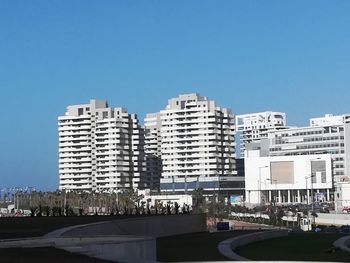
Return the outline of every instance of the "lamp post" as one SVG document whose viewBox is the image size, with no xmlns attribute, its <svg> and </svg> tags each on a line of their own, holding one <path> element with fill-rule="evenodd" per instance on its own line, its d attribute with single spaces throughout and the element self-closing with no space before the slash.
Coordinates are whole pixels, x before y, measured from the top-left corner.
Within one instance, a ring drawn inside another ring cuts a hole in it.
<svg viewBox="0 0 350 263">
<path fill-rule="evenodd" d="M 310 186 L 311 202 L 311 208 L 313 220 L 313 223 L 315 223 L 314 210 L 314 206 L 313 189 L 313 179 L 311 179 L 317 175 L 315 174 L 314 176 L 312 173 L 312 161 L 320 160 L 321 159 L 320 157 L 313 159 L 310 159 L 310 176 L 307 176 L 305 177 L 306 181 L 306 193 L 308 189 L 307 185 L 307 181 L 310 177 Z M 309 202 L 308 203 L 309 205 Z"/>
<path fill-rule="evenodd" d="M 310 176 L 311 186 L 311 198 L 312 212 L 314 215 L 314 203 L 313 188 L 313 179 L 311 179 L 317 175 L 315 174 L 314 176 L 312 173 L 312 161 L 320 160 L 321 159 L 319 156 L 318 158 L 312 159 L 310 160 L 310 164 L 311 168 L 310 166 L 311 170 L 310 168 L 311 172 Z"/>
<path fill-rule="evenodd" d="M 313 200 L 312 196 L 313 192 L 313 185 L 312 178 L 315 176 L 311 174 L 312 175 L 306 176 L 305 175 L 306 188 L 307 198 L 307 202 L 308 206 L 310 202 L 309 201 L 309 196 L 307 192 L 308 188 L 308 179 L 310 179 L 310 191 L 311 199 L 312 211 L 314 210 L 313 207 L 314 207 L 313 204 Z"/>
<path fill-rule="evenodd" d="M 271 185 L 273 182 L 275 185 L 275 190 L 276 192 L 273 199 L 274 203 L 275 207 L 276 206 L 276 202 L 277 190 L 277 181 L 278 180 L 274 179 L 267 178 L 266 181 L 270 181 Z"/>
<path fill-rule="evenodd" d="M 261 216 L 261 204 L 262 206 L 261 201 L 261 169 L 266 168 L 268 168 L 268 166 L 263 166 L 259 167 L 259 186 L 258 184 L 259 188 L 259 200 L 260 214 L 260 218 Z"/>
</svg>

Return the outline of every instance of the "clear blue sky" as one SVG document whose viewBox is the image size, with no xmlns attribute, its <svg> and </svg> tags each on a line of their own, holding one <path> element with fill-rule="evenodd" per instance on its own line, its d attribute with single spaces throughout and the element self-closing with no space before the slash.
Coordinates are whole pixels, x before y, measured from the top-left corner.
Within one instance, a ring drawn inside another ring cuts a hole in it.
<svg viewBox="0 0 350 263">
<path fill-rule="evenodd" d="M 268 110 L 285 111 L 290 125 L 306 125 L 310 117 L 322 116 L 326 113 L 341 113 L 350 112 L 350 1 L 295 0 L 287 1 L 248 1 L 205 1 L 201 0 L 153 1 L 99 1 L 75 0 L 27 1 L 1 0 L 0 5 L 0 84 L 1 94 L 0 117 L 0 187 L 19 186 L 35 186 L 43 190 L 55 190 L 58 185 L 58 155 L 57 116 L 64 114 L 67 105 L 88 102 L 89 98 L 108 99 L 111 106 L 123 106 L 138 114 L 141 120 L 146 113 L 158 111 L 165 106 L 168 98 L 187 92 L 198 92 L 218 102 L 220 106 L 231 107 L 236 114 Z"/>
</svg>

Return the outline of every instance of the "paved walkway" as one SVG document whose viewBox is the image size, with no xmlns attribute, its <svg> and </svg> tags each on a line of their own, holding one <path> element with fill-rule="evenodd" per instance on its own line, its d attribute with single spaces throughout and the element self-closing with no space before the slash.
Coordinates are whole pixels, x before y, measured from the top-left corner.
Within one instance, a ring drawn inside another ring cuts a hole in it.
<svg viewBox="0 0 350 263">
<path fill-rule="evenodd" d="M 233 229 L 236 230 L 253 230 L 257 229 L 266 230 L 283 229 L 287 229 L 289 228 L 276 226 L 263 224 L 252 223 L 241 221 L 233 220 L 229 220 L 231 226 L 232 225 L 233 225 Z"/>
<path fill-rule="evenodd" d="M 347 252 L 350 252 L 350 236 L 346 236 L 342 237 L 336 240 L 333 244 L 333 246 Z"/>
</svg>

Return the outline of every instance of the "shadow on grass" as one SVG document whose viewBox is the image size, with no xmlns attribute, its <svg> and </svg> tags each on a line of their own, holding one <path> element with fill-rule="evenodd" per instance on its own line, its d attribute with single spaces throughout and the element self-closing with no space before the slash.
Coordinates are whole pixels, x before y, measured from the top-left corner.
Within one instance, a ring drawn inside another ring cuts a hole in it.
<svg viewBox="0 0 350 263">
<path fill-rule="evenodd" d="M 221 261 L 230 260 L 219 253 L 217 247 L 220 242 L 224 240 L 229 238 L 254 232 L 258 231 L 230 231 L 228 232 L 221 232 L 211 233 L 207 232 L 195 233 L 180 235 L 164 237 L 157 238 L 157 260 L 164 262 L 189 261 Z"/>
<path fill-rule="evenodd" d="M 95 263 L 106 263 L 111 261 L 107 261 L 94 258 L 91 258 L 87 256 L 68 252 L 63 250 L 50 247 L 42 247 L 40 248 L 12 248 L 0 249 L 0 261 L 3 263 L 15 263 L 13 262 L 20 263 L 48 263 L 46 262 L 55 263 L 63 263 L 61 262 L 68 263 L 78 262 Z"/>
<path fill-rule="evenodd" d="M 297 261 L 320 261 L 343 262 L 350 262 L 350 253 L 338 250 L 332 253 L 330 250 L 334 241 L 343 236 L 343 235 L 331 233 L 291 233 L 289 236 L 285 237 L 270 239 L 253 243 L 242 247 L 238 247 L 235 252 L 244 257 L 252 260 L 256 260 Z"/>
</svg>

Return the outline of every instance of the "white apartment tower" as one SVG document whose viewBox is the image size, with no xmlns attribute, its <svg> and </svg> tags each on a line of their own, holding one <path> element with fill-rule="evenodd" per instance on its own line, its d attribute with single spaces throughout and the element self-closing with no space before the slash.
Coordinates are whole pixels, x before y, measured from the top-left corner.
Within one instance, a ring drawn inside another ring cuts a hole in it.
<svg viewBox="0 0 350 263">
<path fill-rule="evenodd" d="M 107 101 L 91 100 L 89 104 L 77 105 L 68 106 L 67 110 L 65 115 L 58 118 L 59 131 L 59 189 L 64 190 L 99 191 L 113 191 L 126 188 L 142 188 L 146 187 L 147 179 L 145 176 L 145 158 L 143 149 L 144 143 L 144 133 L 140 125 L 139 126 L 136 114 L 129 114 L 125 108 L 112 108 L 108 107 Z"/>
<path fill-rule="evenodd" d="M 145 143 L 146 165 L 146 170 L 147 178 L 151 178 L 150 187 L 151 190 L 160 190 L 160 180 L 162 172 L 161 151 L 161 138 L 160 134 L 161 126 L 160 113 L 151 113 L 147 114 L 144 120 L 145 134 Z"/>
<path fill-rule="evenodd" d="M 262 138 L 267 138 L 269 132 L 280 129 L 283 129 L 286 125 L 286 114 L 282 112 L 276 112 L 266 111 L 264 112 L 252 113 L 248 114 L 238 115 L 236 117 L 236 122 L 237 134 L 239 137 L 240 148 L 239 157 L 244 159 L 244 152 L 248 143 L 259 143 Z"/>
<path fill-rule="evenodd" d="M 198 188 L 203 188 L 207 194 L 219 191 L 225 191 L 225 193 L 243 191 L 244 187 L 243 183 L 244 179 L 236 176 L 235 165 L 235 144 L 234 135 L 235 129 L 233 113 L 228 109 L 218 107 L 215 102 L 208 99 L 197 94 L 184 94 L 169 100 L 166 109 L 160 111 L 160 113 L 147 115 L 145 122 L 146 131 L 148 131 L 146 142 L 147 151 L 151 151 L 158 156 L 161 155 L 162 167 L 162 175 L 160 187 L 161 191 L 171 193 L 188 192 Z"/>
</svg>

